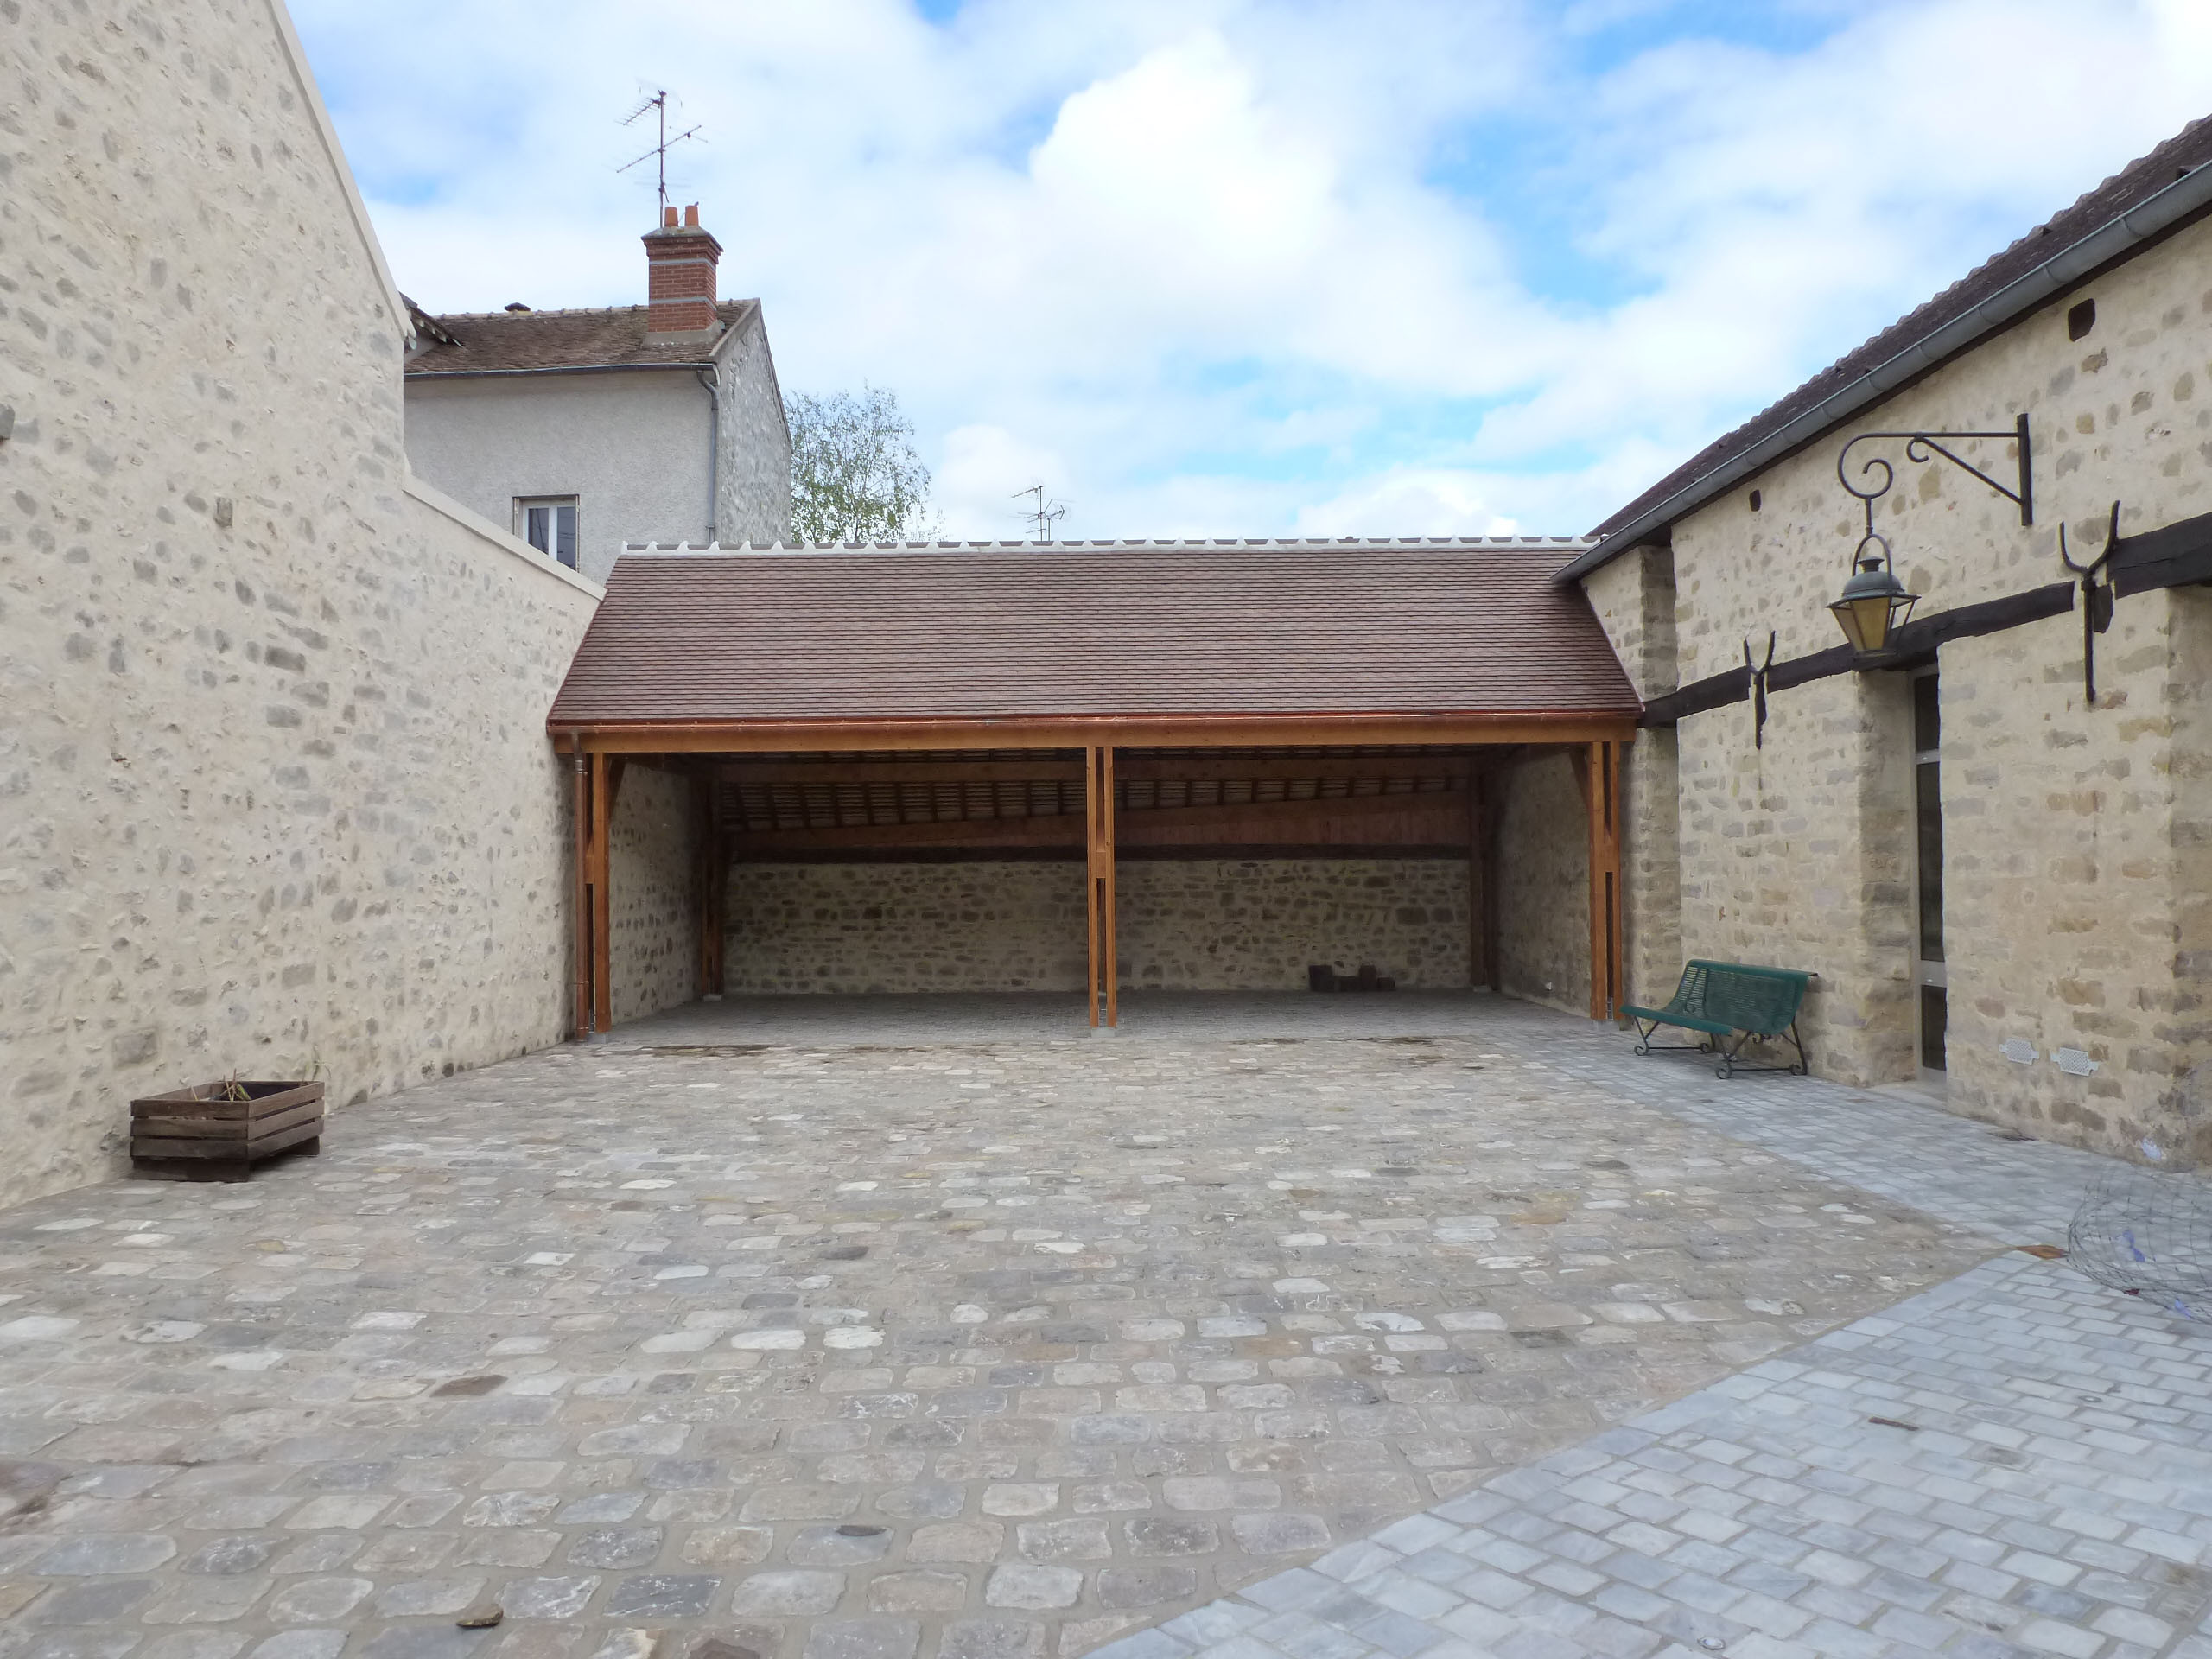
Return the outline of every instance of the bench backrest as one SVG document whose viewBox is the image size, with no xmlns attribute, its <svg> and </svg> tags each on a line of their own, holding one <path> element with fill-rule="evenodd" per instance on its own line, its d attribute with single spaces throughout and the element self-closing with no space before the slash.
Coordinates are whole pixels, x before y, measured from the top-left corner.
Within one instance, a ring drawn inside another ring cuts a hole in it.
<svg viewBox="0 0 2212 1659">
<path fill-rule="evenodd" d="M 1807 972 L 1692 958 L 1687 965 L 1675 1002 L 1679 1010 L 1762 1035 L 1777 1035 L 1787 1030 L 1797 1015 L 1811 976 Z"/>
</svg>

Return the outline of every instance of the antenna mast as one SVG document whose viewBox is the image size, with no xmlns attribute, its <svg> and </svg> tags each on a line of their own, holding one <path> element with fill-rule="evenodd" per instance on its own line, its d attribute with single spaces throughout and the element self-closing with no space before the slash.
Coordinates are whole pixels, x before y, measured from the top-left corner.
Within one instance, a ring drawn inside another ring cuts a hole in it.
<svg viewBox="0 0 2212 1659">
<path fill-rule="evenodd" d="M 1052 527 L 1065 516 L 1065 504 L 1048 499 L 1045 493 L 1045 486 L 1040 483 L 1014 493 L 1014 499 L 1036 498 L 1036 506 L 1018 515 L 1033 529 L 1038 543 L 1048 545 L 1052 540 Z"/>
<path fill-rule="evenodd" d="M 650 159 L 657 160 L 658 209 L 656 223 L 665 219 L 668 200 L 665 163 L 667 152 L 673 145 L 697 137 L 702 129 L 697 124 L 671 138 L 666 133 L 666 117 L 669 95 L 667 89 L 657 89 L 649 96 L 643 99 L 622 121 L 624 127 L 632 124 L 649 111 L 655 112 L 657 122 L 657 143 L 652 149 L 616 169 L 619 175 Z"/>
</svg>

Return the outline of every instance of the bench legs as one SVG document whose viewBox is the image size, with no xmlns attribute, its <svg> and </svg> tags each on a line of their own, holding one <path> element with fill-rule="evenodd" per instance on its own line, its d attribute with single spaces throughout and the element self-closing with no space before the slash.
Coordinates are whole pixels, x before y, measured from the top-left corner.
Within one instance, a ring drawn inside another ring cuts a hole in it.
<svg viewBox="0 0 2212 1659">
<path fill-rule="evenodd" d="M 1794 1020 L 1785 1034 L 1796 1051 L 1797 1058 L 1788 1065 L 1756 1066 L 1739 1065 L 1739 1058 L 1745 1046 L 1756 1039 L 1754 1033 L 1738 1033 L 1732 1041 L 1708 1039 L 1695 1044 L 1656 1045 L 1650 1040 L 1662 1021 L 1649 1021 L 1632 1017 L 1638 1038 L 1633 1051 L 1637 1056 L 1675 1052 L 1719 1056 L 1714 1075 L 1724 1080 L 1740 1072 L 1776 1071 L 1794 1075 L 1808 1075 L 1809 1064 Z"/>
<path fill-rule="evenodd" d="M 1777 1071 L 1802 1076 L 1808 1074 L 1808 1062 L 1794 1020 L 1785 1034 L 1796 1051 L 1797 1060 L 1784 1065 L 1746 1066 L 1738 1065 L 1738 1058 L 1745 1045 L 1755 1039 L 1751 1033 L 1740 1033 L 1732 1046 L 1724 1045 L 1719 1047 L 1720 1063 L 1716 1068 L 1716 1076 L 1725 1080 L 1738 1072 Z"/>
</svg>

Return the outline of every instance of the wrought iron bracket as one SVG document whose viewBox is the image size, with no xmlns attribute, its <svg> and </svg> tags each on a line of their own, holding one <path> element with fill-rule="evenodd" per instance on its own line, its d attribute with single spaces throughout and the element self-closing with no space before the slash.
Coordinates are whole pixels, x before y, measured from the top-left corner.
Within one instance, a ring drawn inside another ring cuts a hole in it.
<svg viewBox="0 0 2212 1659">
<path fill-rule="evenodd" d="M 1905 459 L 1922 465 L 1938 456 L 1976 477 L 1995 493 L 2017 504 L 2023 527 L 2033 526 L 2033 505 L 2029 416 L 2018 415 L 2014 429 L 2008 431 L 1958 432 L 1897 431 L 1861 433 L 1847 441 L 1838 456 L 1837 474 L 1845 489 L 1864 505 L 1867 537 L 1874 537 L 1873 504 L 1891 488 L 1897 477 L 1891 462 L 1882 455 L 1870 455 L 1857 467 L 1863 482 L 1853 482 L 1849 463 L 1853 449 L 1859 444 L 1883 440 L 1905 440 Z M 2018 454 L 2017 488 L 2011 487 L 1947 446 L 1981 439 L 2016 441 Z"/>
<path fill-rule="evenodd" d="M 2068 549 L 2064 522 L 2058 526 L 2058 552 L 2065 569 L 2081 578 L 2083 619 L 2084 684 L 2086 705 L 2094 708 L 2096 698 L 2094 671 L 2094 637 L 2108 630 L 2113 615 L 2114 589 L 2109 582 L 2100 583 L 2099 577 L 2118 544 L 2121 503 L 2116 499 L 2112 505 L 2109 527 L 2104 552 L 2086 565 L 2073 561 Z"/>
<path fill-rule="evenodd" d="M 1743 655 L 1753 706 L 1755 748 L 1763 749 L 1764 728 L 1768 719 L 1768 677 L 1773 668 L 1777 635 L 1770 629 L 1763 666 L 1756 661 L 1749 639 L 1743 640 Z"/>
</svg>

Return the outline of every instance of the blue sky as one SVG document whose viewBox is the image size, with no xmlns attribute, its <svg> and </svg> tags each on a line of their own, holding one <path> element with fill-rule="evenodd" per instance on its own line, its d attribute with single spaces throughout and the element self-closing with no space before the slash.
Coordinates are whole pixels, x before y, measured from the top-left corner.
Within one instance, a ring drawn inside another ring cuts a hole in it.
<svg viewBox="0 0 2212 1659">
<path fill-rule="evenodd" d="M 642 90 L 665 85 L 706 138 L 671 153 L 671 188 L 722 240 L 722 293 L 760 296 L 786 390 L 889 386 L 914 418 L 946 534 L 1016 535 L 1014 493 L 1038 481 L 1067 503 L 1066 537 L 1580 532 L 1672 466 L 2212 105 L 2212 7 L 2194 0 L 1775 0 L 1769 4 L 1614 0 L 294 0 L 299 29 L 402 288 L 433 311 L 634 303 L 642 298 L 651 170 L 614 171 L 650 140 L 618 122 Z"/>
</svg>

